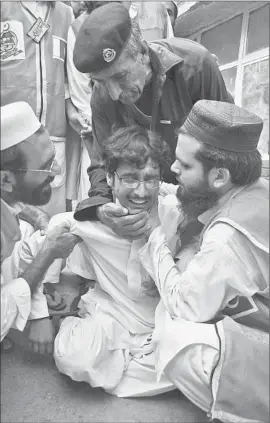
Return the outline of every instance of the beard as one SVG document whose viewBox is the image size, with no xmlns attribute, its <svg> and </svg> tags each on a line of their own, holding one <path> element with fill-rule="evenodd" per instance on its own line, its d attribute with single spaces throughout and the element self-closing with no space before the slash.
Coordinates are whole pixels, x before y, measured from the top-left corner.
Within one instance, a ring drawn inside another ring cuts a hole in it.
<svg viewBox="0 0 270 423">
<path fill-rule="evenodd" d="M 219 195 L 211 189 L 206 181 L 204 181 L 197 186 L 192 188 L 186 188 L 185 187 L 183 191 L 183 186 L 179 185 L 177 192 L 177 197 L 180 202 L 179 208 L 184 215 L 186 217 L 190 219 L 197 219 L 199 215 L 212 208 L 218 203 Z"/>
<path fill-rule="evenodd" d="M 52 191 L 50 183 L 53 181 L 54 177 L 48 177 L 43 183 L 39 185 L 34 189 L 30 190 L 24 183 L 23 179 L 16 182 L 18 183 L 14 187 L 14 194 L 16 201 L 20 201 L 30 205 L 40 206 L 44 205 L 48 203 L 52 195 Z"/>
</svg>

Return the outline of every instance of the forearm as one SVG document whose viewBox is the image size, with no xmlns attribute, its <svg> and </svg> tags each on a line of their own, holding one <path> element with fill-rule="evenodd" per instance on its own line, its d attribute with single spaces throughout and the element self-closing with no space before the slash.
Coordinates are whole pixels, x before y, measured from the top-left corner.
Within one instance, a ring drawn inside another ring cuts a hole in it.
<svg viewBox="0 0 270 423">
<path fill-rule="evenodd" d="M 222 244 L 207 243 L 197 254 L 194 253 L 187 266 L 183 269 L 175 263 L 171 253 L 166 243 L 164 234 L 159 226 L 151 235 L 148 242 L 141 250 L 139 255 L 142 264 L 155 282 L 166 309 L 172 317 L 180 317 L 190 321 L 204 322 L 215 318 L 219 312 L 225 307 L 229 300 L 240 294 L 238 290 L 233 287 L 237 285 L 237 278 L 241 273 L 241 281 L 245 276 L 244 272 L 244 267 L 240 269 L 239 263 L 233 263 L 232 255 L 223 249 Z M 181 254 L 179 261 L 181 265 Z M 208 300 L 213 297 L 213 301 Z"/>
<path fill-rule="evenodd" d="M 74 218 L 79 221 L 93 220 L 97 220 L 97 207 L 110 202 L 113 201 L 111 188 L 107 184 L 105 170 L 100 161 L 97 155 L 91 155 L 91 165 L 88 171 L 89 178 L 91 187 L 88 193 L 89 197 L 88 199 L 84 200 L 78 204 L 74 213 Z"/>
<path fill-rule="evenodd" d="M 50 250 L 48 249 L 41 249 L 33 261 L 31 265 L 29 265 L 22 275 L 22 278 L 26 280 L 30 288 L 32 296 L 36 292 L 38 288 L 41 284 L 45 273 L 53 262 L 54 258 Z"/>
<path fill-rule="evenodd" d="M 170 293 L 172 286 L 179 281 L 179 277 L 180 275 L 166 241 L 165 235 L 160 226 L 154 230 L 150 236 L 147 244 L 139 251 L 139 256 L 141 263 L 145 269 L 150 275 L 155 282 L 165 306 L 165 307 L 171 316 L 177 316 L 179 311 L 180 310 L 175 309 Z"/>
</svg>

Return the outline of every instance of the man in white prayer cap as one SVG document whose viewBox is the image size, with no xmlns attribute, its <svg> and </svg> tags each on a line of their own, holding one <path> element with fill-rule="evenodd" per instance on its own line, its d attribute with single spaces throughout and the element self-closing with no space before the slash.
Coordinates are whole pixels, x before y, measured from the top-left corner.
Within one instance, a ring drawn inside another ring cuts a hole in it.
<svg viewBox="0 0 270 423">
<path fill-rule="evenodd" d="M 16 206 L 17 202 L 35 205 L 42 205 L 47 204 L 51 197 L 51 183 L 58 172 L 59 167 L 55 159 L 55 151 L 48 132 L 43 125 L 39 122 L 29 104 L 25 102 L 16 102 L 1 107 L 1 250 L 1 343 L 11 327 L 23 331 L 29 317 L 33 319 L 30 326 L 30 333 L 32 333 L 32 346 L 34 351 L 42 353 L 51 352 L 54 335 L 52 324 L 49 318 L 46 300 L 42 292 L 42 281 L 45 274 L 56 258 L 64 258 L 68 256 L 80 238 L 69 233 L 69 228 L 64 224 L 59 226 L 53 233 L 49 231 L 43 237 L 39 231 L 34 234 L 36 249 L 32 256 L 22 264 L 22 258 L 31 245 L 22 236 L 22 228 L 29 223 L 19 220 Z M 41 300 L 39 296 L 43 296 L 43 305 Z M 34 334 L 39 334 L 36 338 Z"/>
</svg>

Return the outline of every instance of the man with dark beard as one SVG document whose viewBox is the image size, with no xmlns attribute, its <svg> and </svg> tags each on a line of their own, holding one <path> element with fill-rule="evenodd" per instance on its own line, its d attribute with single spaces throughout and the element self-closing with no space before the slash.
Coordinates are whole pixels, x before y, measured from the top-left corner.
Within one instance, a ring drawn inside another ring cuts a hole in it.
<svg viewBox="0 0 270 423">
<path fill-rule="evenodd" d="M 194 246 L 182 248 L 174 258 L 167 245 L 156 214 L 156 220 L 149 219 L 148 243 L 139 254 L 141 263 L 154 280 L 161 296 L 161 301 L 156 311 L 155 331 L 153 337 L 157 369 L 160 375 L 164 373 L 175 386 L 194 403 L 206 412 L 211 419 L 218 419 L 224 422 L 266 422 L 269 415 L 269 335 L 269 182 L 261 178 L 261 157 L 257 147 L 263 125 L 259 117 L 231 104 L 206 100 L 201 100 L 195 104 L 179 133 L 176 151 L 176 158 L 171 168 L 179 184 L 177 195 L 187 221 L 199 220 L 203 229 L 194 251 Z"/>
<path fill-rule="evenodd" d="M 174 151 L 176 144 L 176 132 L 184 122 L 193 105 L 199 100 L 204 98 L 227 102 L 231 102 L 222 76 L 211 54 L 202 46 L 190 40 L 177 38 L 169 38 L 147 43 L 143 39 L 140 27 L 136 19 L 132 19 L 123 5 L 113 2 L 93 11 L 86 19 L 80 29 L 76 41 L 73 54 L 74 64 L 78 71 L 89 74 L 94 84 L 93 94 L 91 98 L 93 139 L 91 155 L 91 166 L 88 171 L 91 184 L 88 198 L 78 204 L 74 217 L 81 221 L 98 219 L 111 228 L 120 236 L 131 238 L 143 236 L 145 230 L 144 225 L 147 218 L 144 212 L 128 216 L 128 211 L 111 204 L 111 191 L 106 182 L 105 173 L 99 160 L 105 141 L 116 128 L 137 124 L 157 132 Z M 176 183 L 174 175 L 168 166 L 163 176 L 165 182 Z"/>
<path fill-rule="evenodd" d="M 46 237 L 41 235 L 39 231 L 30 237 L 33 230 L 27 222 L 19 220 L 18 215 L 17 202 L 22 202 L 34 205 L 43 205 L 49 202 L 51 195 L 51 183 L 59 171 L 59 167 L 55 159 L 55 151 L 46 129 L 39 122 L 30 106 L 24 102 L 16 102 L 1 107 L 1 343 L 11 327 L 23 331 L 28 318 L 32 319 L 30 323 L 29 337 L 34 351 L 42 353 L 52 352 L 52 344 L 54 337 L 54 330 L 48 315 L 48 310 L 46 300 L 42 293 L 42 281 L 46 272 L 57 258 L 66 258 L 73 249 L 79 238 L 69 233 L 69 228 L 64 225 L 57 227 L 54 232 L 48 230 Z M 36 248 L 30 251 L 33 256 L 26 254 L 33 241 Z"/>
</svg>

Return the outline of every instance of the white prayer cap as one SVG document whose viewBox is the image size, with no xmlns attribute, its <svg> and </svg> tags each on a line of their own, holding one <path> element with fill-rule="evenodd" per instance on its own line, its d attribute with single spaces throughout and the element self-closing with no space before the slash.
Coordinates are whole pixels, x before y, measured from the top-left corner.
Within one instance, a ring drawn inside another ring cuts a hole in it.
<svg viewBox="0 0 270 423">
<path fill-rule="evenodd" d="M 25 140 L 36 132 L 40 128 L 41 124 L 37 118 L 29 104 L 21 101 L 17 102 L 11 103 L 1 107 L 1 151 L 5 150 Z"/>
</svg>

